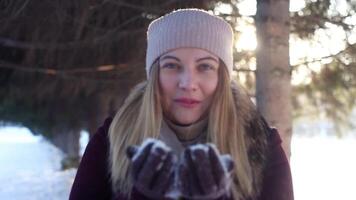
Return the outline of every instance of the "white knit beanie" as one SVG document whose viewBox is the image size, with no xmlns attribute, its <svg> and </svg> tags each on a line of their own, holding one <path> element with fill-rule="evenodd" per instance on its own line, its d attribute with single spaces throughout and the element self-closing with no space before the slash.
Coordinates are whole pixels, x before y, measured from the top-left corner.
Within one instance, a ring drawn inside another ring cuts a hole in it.
<svg viewBox="0 0 356 200">
<path fill-rule="evenodd" d="M 231 26 L 226 21 L 219 17 L 213 15 L 204 10 L 190 8 L 192 9 L 182 9 L 174 11 L 159 18 L 150 23 L 147 33 L 146 71 L 148 77 L 153 63 L 159 56 L 171 50 L 183 47 L 201 48 L 210 52 L 219 57 L 226 65 L 229 73 L 231 77 L 233 64 L 233 55 L 232 51 L 233 47 L 233 32 Z"/>
</svg>

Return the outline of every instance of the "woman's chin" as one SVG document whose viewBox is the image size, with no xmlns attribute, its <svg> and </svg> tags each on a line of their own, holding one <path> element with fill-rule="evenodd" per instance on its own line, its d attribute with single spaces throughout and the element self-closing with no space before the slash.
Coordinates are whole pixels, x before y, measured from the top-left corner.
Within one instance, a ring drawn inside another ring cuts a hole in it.
<svg viewBox="0 0 356 200">
<path fill-rule="evenodd" d="M 199 118 L 194 118 L 190 116 L 184 116 L 186 117 L 180 116 L 182 117 L 177 117 L 172 121 L 175 123 L 179 125 L 185 126 L 190 125 L 198 121 Z"/>
</svg>

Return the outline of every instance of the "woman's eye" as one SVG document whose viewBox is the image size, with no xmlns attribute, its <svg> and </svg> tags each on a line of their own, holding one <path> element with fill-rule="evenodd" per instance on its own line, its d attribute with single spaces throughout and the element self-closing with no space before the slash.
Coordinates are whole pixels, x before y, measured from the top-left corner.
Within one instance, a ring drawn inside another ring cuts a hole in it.
<svg viewBox="0 0 356 200">
<path fill-rule="evenodd" d="M 205 71 L 209 70 L 213 70 L 214 68 L 212 65 L 208 64 L 200 64 L 199 66 L 199 70 Z"/>
<path fill-rule="evenodd" d="M 174 63 L 166 63 L 168 64 L 164 64 L 163 67 L 163 68 L 172 69 L 178 69 L 179 67 L 180 66 Z"/>
</svg>

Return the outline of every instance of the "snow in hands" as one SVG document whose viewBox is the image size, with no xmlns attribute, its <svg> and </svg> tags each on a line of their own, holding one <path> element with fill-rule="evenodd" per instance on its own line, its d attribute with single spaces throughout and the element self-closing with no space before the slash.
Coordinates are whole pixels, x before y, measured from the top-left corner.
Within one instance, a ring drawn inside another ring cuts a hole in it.
<svg viewBox="0 0 356 200">
<path fill-rule="evenodd" d="M 190 199 L 216 199 L 221 197 L 230 195 L 231 175 L 234 166 L 230 155 L 221 155 L 215 145 L 211 144 L 196 144 L 185 149 L 178 171 L 179 183 L 178 185 L 183 197 Z"/>
<path fill-rule="evenodd" d="M 127 154 L 131 161 L 131 169 L 134 182 L 134 187 L 145 196 L 153 198 L 166 198 L 177 199 L 184 197 L 191 199 L 213 199 L 230 195 L 231 175 L 234 166 L 230 155 L 221 155 L 215 145 L 211 144 L 198 144 L 187 147 L 184 152 L 180 155 L 181 159 L 178 161 L 177 157 L 170 148 L 160 140 L 148 138 L 138 147 L 134 146 L 127 149 Z"/>
<path fill-rule="evenodd" d="M 127 155 L 131 161 L 131 175 L 133 180 L 134 186 L 139 192 L 147 197 L 154 199 L 161 199 L 165 197 L 169 192 L 174 185 L 174 166 L 177 161 L 176 157 L 173 153 L 171 149 L 162 142 L 158 140 L 154 139 L 147 139 L 138 147 L 132 146 L 127 149 Z"/>
</svg>

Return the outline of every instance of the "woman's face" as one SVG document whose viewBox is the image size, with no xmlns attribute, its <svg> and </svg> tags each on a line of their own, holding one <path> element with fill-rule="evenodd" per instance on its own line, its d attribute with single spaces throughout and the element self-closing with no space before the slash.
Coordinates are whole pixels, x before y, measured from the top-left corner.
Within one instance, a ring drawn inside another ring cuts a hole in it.
<svg viewBox="0 0 356 200">
<path fill-rule="evenodd" d="M 172 121 L 179 124 L 186 125 L 191 124 L 206 116 L 209 107 L 212 101 L 213 96 L 218 84 L 218 75 L 219 61 L 218 57 L 204 50 L 196 48 L 178 48 L 180 49 L 173 50 L 162 55 L 159 60 L 159 82 L 162 96 L 163 108 L 164 114 Z"/>
</svg>

